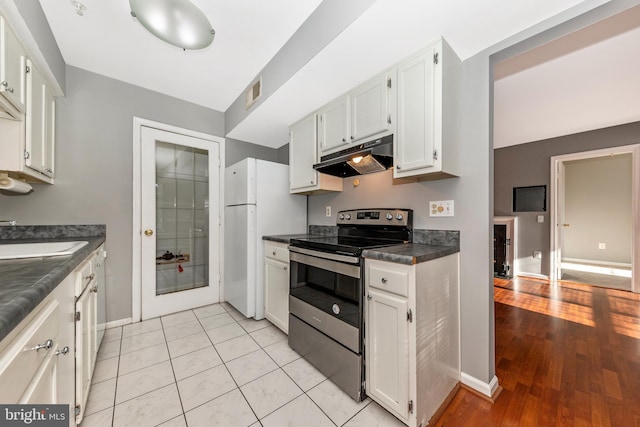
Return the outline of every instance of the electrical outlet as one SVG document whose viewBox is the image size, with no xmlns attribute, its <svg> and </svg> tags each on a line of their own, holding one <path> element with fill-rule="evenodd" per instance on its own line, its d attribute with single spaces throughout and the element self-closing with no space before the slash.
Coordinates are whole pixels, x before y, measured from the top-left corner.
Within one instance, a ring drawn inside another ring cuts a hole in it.
<svg viewBox="0 0 640 427">
<path fill-rule="evenodd" d="M 430 212 L 429 217 L 454 217 L 454 200 L 448 200 L 446 201 L 429 201 Z"/>
<path fill-rule="evenodd" d="M 331 206 L 326 206 L 325 209 L 325 215 L 326 217 L 330 217 L 332 216 L 331 211 Z"/>
<path fill-rule="evenodd" d="M 599 243 L 598 246 L 598 248 L 602 250 L 606 249 L 606 243 Z"/>
</svg>

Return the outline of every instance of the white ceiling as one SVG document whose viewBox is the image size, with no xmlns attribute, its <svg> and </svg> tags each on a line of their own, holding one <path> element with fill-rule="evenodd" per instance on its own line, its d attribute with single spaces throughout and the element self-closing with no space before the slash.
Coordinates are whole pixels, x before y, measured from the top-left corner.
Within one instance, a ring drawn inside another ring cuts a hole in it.
<svg viewBox="0 0 640 427">
<path fill-rule="evenodd" d="M 82 0 L 88 8 L 83 17 L 78 16 L 69 1 L 39 0 L 67 64 L 169 95 L 224 112 L 315 9 L 322 0 L 193 0 L 209 18 L 217 32 L 213 44 L 205 50 L 184 52 L 153 37 L 130 17 L 128 0 Z M 228 133 L 230 137 L 276 148 L 287 143 L 289 125 L 330 100 L 443 35 L 462 60 L 496 43 L 582 2 L 582 0 L 455 0 L 432 2 L 421 0 L 377 0 L 367 11 L 259 106 L 242 122 Z"/>
<path fill-rule="evenodd" d="M 69 0 L 39 0 L 64 59 L 67 64 L 224 112 L 245 88 L 319 4 L 322 0 L 192 0 L 207 15 L 216 33 L 214 41 L 208 48 L 197 51 L 184 51 L 161 41 L 150 34 L 131 16 L 128 0 L 80 0 L 88 7 L 83 16 L 78 16 Z"/>
<path fill-rule="evenodd" d="M 494 91 L 494 149 L 632 122 L 640 120 L 640 5 L 622 13 L 496 65 Z"/>
</svg>

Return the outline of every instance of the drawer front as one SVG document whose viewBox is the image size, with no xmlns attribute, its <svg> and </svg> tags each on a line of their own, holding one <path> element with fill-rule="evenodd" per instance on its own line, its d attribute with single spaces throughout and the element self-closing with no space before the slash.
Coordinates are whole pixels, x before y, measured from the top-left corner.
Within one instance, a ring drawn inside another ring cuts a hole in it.
<svg viewBox="0 0 640 427">
<path fill-rule="evenodd" d="M 275 259 L 284 262 L 289 263 L 289 253 L 287 245 L 283 243 L 271 242 L 265 242 L 265 257 Z"/>
<path fill-rule="evenodd" d="M 38 370 L 49 354 L 55 351 L 58 332 L 58 302 L 54 300 L 49 302 L 42 311 L 35 316 L 7 348 L 0 354 L 0 384 L 11 384 L 11 387 L 0 387 L 0 402 L 5 403 L 17 403 Z M 51 339 L 51 347 L 37 350 L 38 346 L 46 344 Z"/>
<path fill-rule="evenodd" d="M 377 265 L 370 265 L 368 269 L 368 279 L 370 287 L 375 288 L 399 295 L 404 296 L 408 296 L 409 282 L 409 269 L 404 270 L 401 265 L 396 268 L 388 266 L 382 266 L 375 264 Z"/>
<path fill-rule="evenodd" d="M 82 293 L 87 284 L 94 278 L 94 263 L 95 255 L 91 259 L 87 260 L 76 270 L 75 275 L 75 297 L 78 298 Z"/>
</svg>

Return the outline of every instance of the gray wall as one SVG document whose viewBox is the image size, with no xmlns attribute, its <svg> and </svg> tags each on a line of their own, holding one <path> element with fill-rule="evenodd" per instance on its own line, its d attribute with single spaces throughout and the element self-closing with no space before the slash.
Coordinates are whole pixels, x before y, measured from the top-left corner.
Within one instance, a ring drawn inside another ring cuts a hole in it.
<svg viewBox="0 0 640 427">
<path fill-rule="evenodd" d="M 65 64 L 64 60 L 38 0 L 15 0 L 14 2 L 20 13 L 23 19 L 29 28 L 32 35 L 58 83 L 64 93 L 66 91 Z"/>
<path fill-rule="evenodd" d="M 632 238 L 632 154 L 625 154 L 565 162 L 565 210 L 564 223 L 569 223 L 570 227 L 564 228 L 562 236 L 563 245 L 561 254 L 563 259 L 570 258 L 591 261 L 621 263 L 631 265 Z M 599 249 L 599 243 L 605 243 L 606 249 Z"/>
<path fill-rule="evenodd" d="M 107 281 L 108 321 L 131 317 L 132 231 L 132 145 L 134 116 L 219 136 L 224 136 L 223 114 L 219 112 L 76 68 L 67 66 L 67 96 L 57 100 L 56 137 L 56 180 L 54 185 L 35 184 L 33 194 L 21 196 L 0 196 L 0 217 L 15 219 L 21 224 L 82 224 L 107 223 L 107 249 L 109 253 L 107 265 Z M 261 157 L 268 153 L 271 160 L 277 158 L 277 150 L 263 149 L 254 152 L 252 143 L 227 144 L 226 159 L 239 159 L 249 156 Z"/>
<path fill-rule="evenodd" d="M 247 111 L 245 94 L 247 89 L 256 82 L 254 77 L 248 85 L 225 112 L 225 125 L 227 134 L 234 128 L 275 92 L 310 60 L 316 55 L 376 1 L 372 0 L 351 0 L 347 2 L 340 0 L 323 0 L 307 19 L 255 78 L 262 75 L 261 95 Z"/>
<path fill-rule="evenodd" d="M 263 146 L 243 141 L 227 138 L 225 141 L 225 165 L 228 166 L 232 165 L 248 157 L 251 157 L 274 162 L 288 164 L 288 158 L 286 162 L 280 158 L 278 150 Z"/>
<path fill-rule="evenodd" d="M 494 211 L 496 216 L 505 215 L 518 217 L 518 226 L 517 247 L 520 260 L 520 267 L 523 272 L 550 275 L 549 255 L 550 237 L 549 211 L 542 213 L 533 213 L 523 212 L 514 214 L 512 210 L 512 188 L 533 185 L 547 185 L 547 208 L 549 207 L 550 181 L 550 158 L 553 156 L 640 143 L 640 121 L 623 125 L 514 146 L 496 149 L 494 153 L 495 162 L 494 177 L 494 194 L 495 198 Z M 534 250 L 542 251 L 542 259 L 533 259 L 532 255 Z M 544 215 L 544 223 L 536 223 L 536 215 Z"/>
</svg>

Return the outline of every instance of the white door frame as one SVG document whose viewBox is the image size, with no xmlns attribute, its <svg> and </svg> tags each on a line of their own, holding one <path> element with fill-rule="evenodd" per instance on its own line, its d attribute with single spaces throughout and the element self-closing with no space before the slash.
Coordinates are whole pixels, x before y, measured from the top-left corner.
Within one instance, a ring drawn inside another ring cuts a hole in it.
<svg viewBox="0 0 640 427">
<path fill-rule="evenodd" d="M 219 184 L 220 203 L 218 203 L 218 215 L 220 219 L 220 235 L 217 252 L 220 256 L 220 277 L 224 277 L 223 266 L 223 251 L 224 221 L 223 217 L 224 203 L 224 175 L 225 153 L 225 138 L 211 135 L 162 123 L 140 118 L 133 116 L 133 202 L 132 209 L 133 213 L 132 230 L 132 322 L 139 322 L 142 316 L 141 301 L 142 290 L 141 269 L 141 247 L 142 229 L 141 206 L 141 136 L 142 126 L 211 141 L 219 144 L 220 167 L 218 180 Z M 219 296 L 221 301 L 224 293 L 222 280 L 220 280 Z"/>
<path fill-rule="evenodd" d="M 632 250 L 631 258 L 632 264 L 632 291 L 640 294 L 640 162 L 640 144 L 621 146 L 556 156 L 551 157 L 550 202 L 550 229 L 551 233 L 550 260 L 550 281 L 560 280 L 559 274 L 561 261 L 560 256 L 561 234 L 558 230 L 559 226 L 558 222 L 561 217 L 560 195 L 563 190 L 564 177 L 559 174 L 560 167 L 566 161 L 603 157 L 615 154 L 631 153 L 632 157 Z"/>
</svg>

